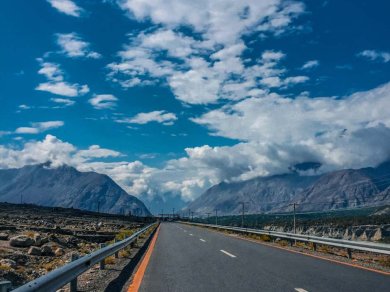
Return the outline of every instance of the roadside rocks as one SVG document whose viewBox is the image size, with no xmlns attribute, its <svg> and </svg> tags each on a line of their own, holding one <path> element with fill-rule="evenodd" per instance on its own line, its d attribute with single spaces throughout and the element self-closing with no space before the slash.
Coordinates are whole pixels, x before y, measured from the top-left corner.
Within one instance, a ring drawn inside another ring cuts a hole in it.
<svg viewBox="0 0 390 292">
<path fill-rule="evenodd" d="M 10 246 L 17 247 L 29 247 L 35 243 L 35 241 L 31 238 L 25 235 L 21 235 L 13 237 L 12 237 L 9 242 Z"/>
<path fill-rule="evenodd" d="M 55 256 L 61 256 L 65 254 L 64 250 L 61 248 L 57 248 L 54 252 Z"/>
<path fill-rule="evenodd" d="M 35 233 L 33 237 L 34 241 L 34 245 L 37 246 L 43 245 L 42 244 L 42 238 L 40 234 L 36 233 Z"/>
<path fill-rule="evenodd" d="M 28 254 L 31 255 L 40 256 L 42 253 L 40 248 L 33 246 L 31 246 L 28 251 Z"/>
<path fill-rule="evenodd" d="M 53 255 L 53 251 L 52 249 L 49 245 L 45 245 L 41 247 L 41 251 L 42 255 L 51 256 Z"/>
<path fill-rule="evenodd" d="M 0 262 L 0 266 L 2 266 L 10 268 L 15 268 L 17 266 L 16 262 L 10 259 L 1 259 Z"/>
<path fill-rule="evenodd" d="M 0 240 L 8 240 L 9 235 L 7 233 L 1 232 L 0 235 Z"/>
</svg>

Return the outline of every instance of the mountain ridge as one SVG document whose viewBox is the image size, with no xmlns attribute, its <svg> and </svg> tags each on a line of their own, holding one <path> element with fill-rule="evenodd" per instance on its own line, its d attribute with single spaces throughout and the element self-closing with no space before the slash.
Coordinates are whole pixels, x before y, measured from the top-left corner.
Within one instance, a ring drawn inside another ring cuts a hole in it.
<svg viewBox="0 0 390 292">
<path fill-rule="evenodd" d="M 385 202 L 390 203 L 390 162 L 386 162 L 376 167 L 369 167 L 358 169 L 344 169 L 317 175 L 303 176 L 294 170 L 288 173 L 264 177 L 257 177 L 249 180 L 237 182 L 222 182 L 209 188 L 203 194 L 188 205 L 184 212 L 191 210 L 197 214 L 213 214 L 216 208 L 220 214 L 240 214 L 242 210 L 242 202 L 245 202 L 245 213 L 264 213 L 292 211 L 292 203 L 296 203 L 297 211 L 319 211 L 334 210 L 342 208 L 350 208 L 383 204 Z"/>
<path fill-rule="evenodd" d="M 7 169 L 0 169 L 0 201 L 12 203 L 30 203 L 45 206 L 70 207 L 92 211 L 98 211 L 110 213 L 131 213 L 135 215 L 144 216 L 151 214 L 142 201 L 128 194 L 114 181 L 109 176 L 91 171 L 87 172 L 81 172 L 70 166 L 66 165 L 62 165 L 58 167 L 51 167 L 49 162 L 44 164 L 28 165 L 21 168 Z"/>
</svg>

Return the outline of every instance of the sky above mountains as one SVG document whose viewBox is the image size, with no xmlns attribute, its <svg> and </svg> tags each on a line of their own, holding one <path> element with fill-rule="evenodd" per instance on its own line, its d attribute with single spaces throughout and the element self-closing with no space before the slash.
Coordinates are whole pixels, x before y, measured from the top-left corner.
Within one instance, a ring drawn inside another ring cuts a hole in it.
<svg viewBox="0 0 390 292">
<path fill-rule="evenodd" d="M 275 0 L 253 1 L 217 0 L 213 1 L 159 0 L 84 0 L 15 0 L 1 2 L 0 29 L 2 40 L 0 46 L 0 168 L 10 168 L 52 160 L 53 165 L 68 164 L 83 170 L 92 170 L 109 175 L 131 194 L 140 197 L 155 212 L 161 208 L 179 207 L 197 197 L 210 186 L 224 180 L 231 181 L 285 172 L 293 165 L 309 161 L 321 163 L 320 172 L 343 168 L 374 166 L 390 158 L 390 22 L 387 15 L 390 8 L 388 1 L 291 1 Z"/>
</svg>

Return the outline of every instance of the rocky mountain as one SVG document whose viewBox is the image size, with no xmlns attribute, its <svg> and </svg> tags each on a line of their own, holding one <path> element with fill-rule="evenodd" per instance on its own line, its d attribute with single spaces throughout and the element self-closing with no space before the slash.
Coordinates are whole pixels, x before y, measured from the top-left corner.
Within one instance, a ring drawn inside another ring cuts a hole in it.
<svg viewBox="0 0 390 292">
<path fill-rule="evenodd" d="M 135 197 L 128 194 L 108 176 L 93 172 L 80 172 L 72 167 L 64 165 L 56 168 L 52 168 L 49 163 L 44 164 L 25 166 L 19 169 L 0 169 L 0 202 L 19 203 L 30 203 L 45 206 L 71 207 L 85 210 L 106 212 L 109 213 L 130 213 L 140 216 L 150 215 L 149 210 L 145 207 L 144 203 Z"/>
<path fill-rule="evenodd" d="M 245 213 L 280 212 L 291 211 L 293 202 L 297 203 L 297 211 L 323 211 L 344 208 L 353 208 L 367 206 L 376 206 L 390 204 L 390 161 L 375 168 L 349 169 L 336 171 L 320 175 L 308 176 L 299 175 L 298 171 L 293 170 L 287 174 L 256 178 L 245 181 L 228 183 L 223 182 L 210 188 L 198 198 L 188 205 L 187 209 L 199 214 L 213 213 L 216 208 L 220 214 L 239 214 L 242 210 L 242 202 L 245 202 Z"/>
</svg>

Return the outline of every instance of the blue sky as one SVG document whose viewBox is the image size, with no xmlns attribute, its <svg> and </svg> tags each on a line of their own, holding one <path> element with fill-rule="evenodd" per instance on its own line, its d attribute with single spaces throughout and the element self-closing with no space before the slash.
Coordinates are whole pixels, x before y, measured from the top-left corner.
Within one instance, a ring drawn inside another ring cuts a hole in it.
<svg viewBox="0 0 390 292">
<path fill-rule="evenodd" d="M 387 15 L 390 5 L 387 1 L 285 1 L 281 0 L 247 1 L 220 0 L 212 1 L 136 1 L 17 0 L 1 2 L 0 29 L 2 40 L 0 46 L 0 168 L 10 168 L 51 160 L 56 164 L 68 163 L 82 170 L 92 170 L 108 174 L 130 193 L 144 199 L 153 209 L 179 207 L 199 196 L 208 187 L 223 180 L 232 181 L 286 172 L 290 166 L 307 161 L 321 162 L 321 171 L 350 167 L 373 166 L 389 158 L 390 132 L 390 24 Z"/>
</svg>

